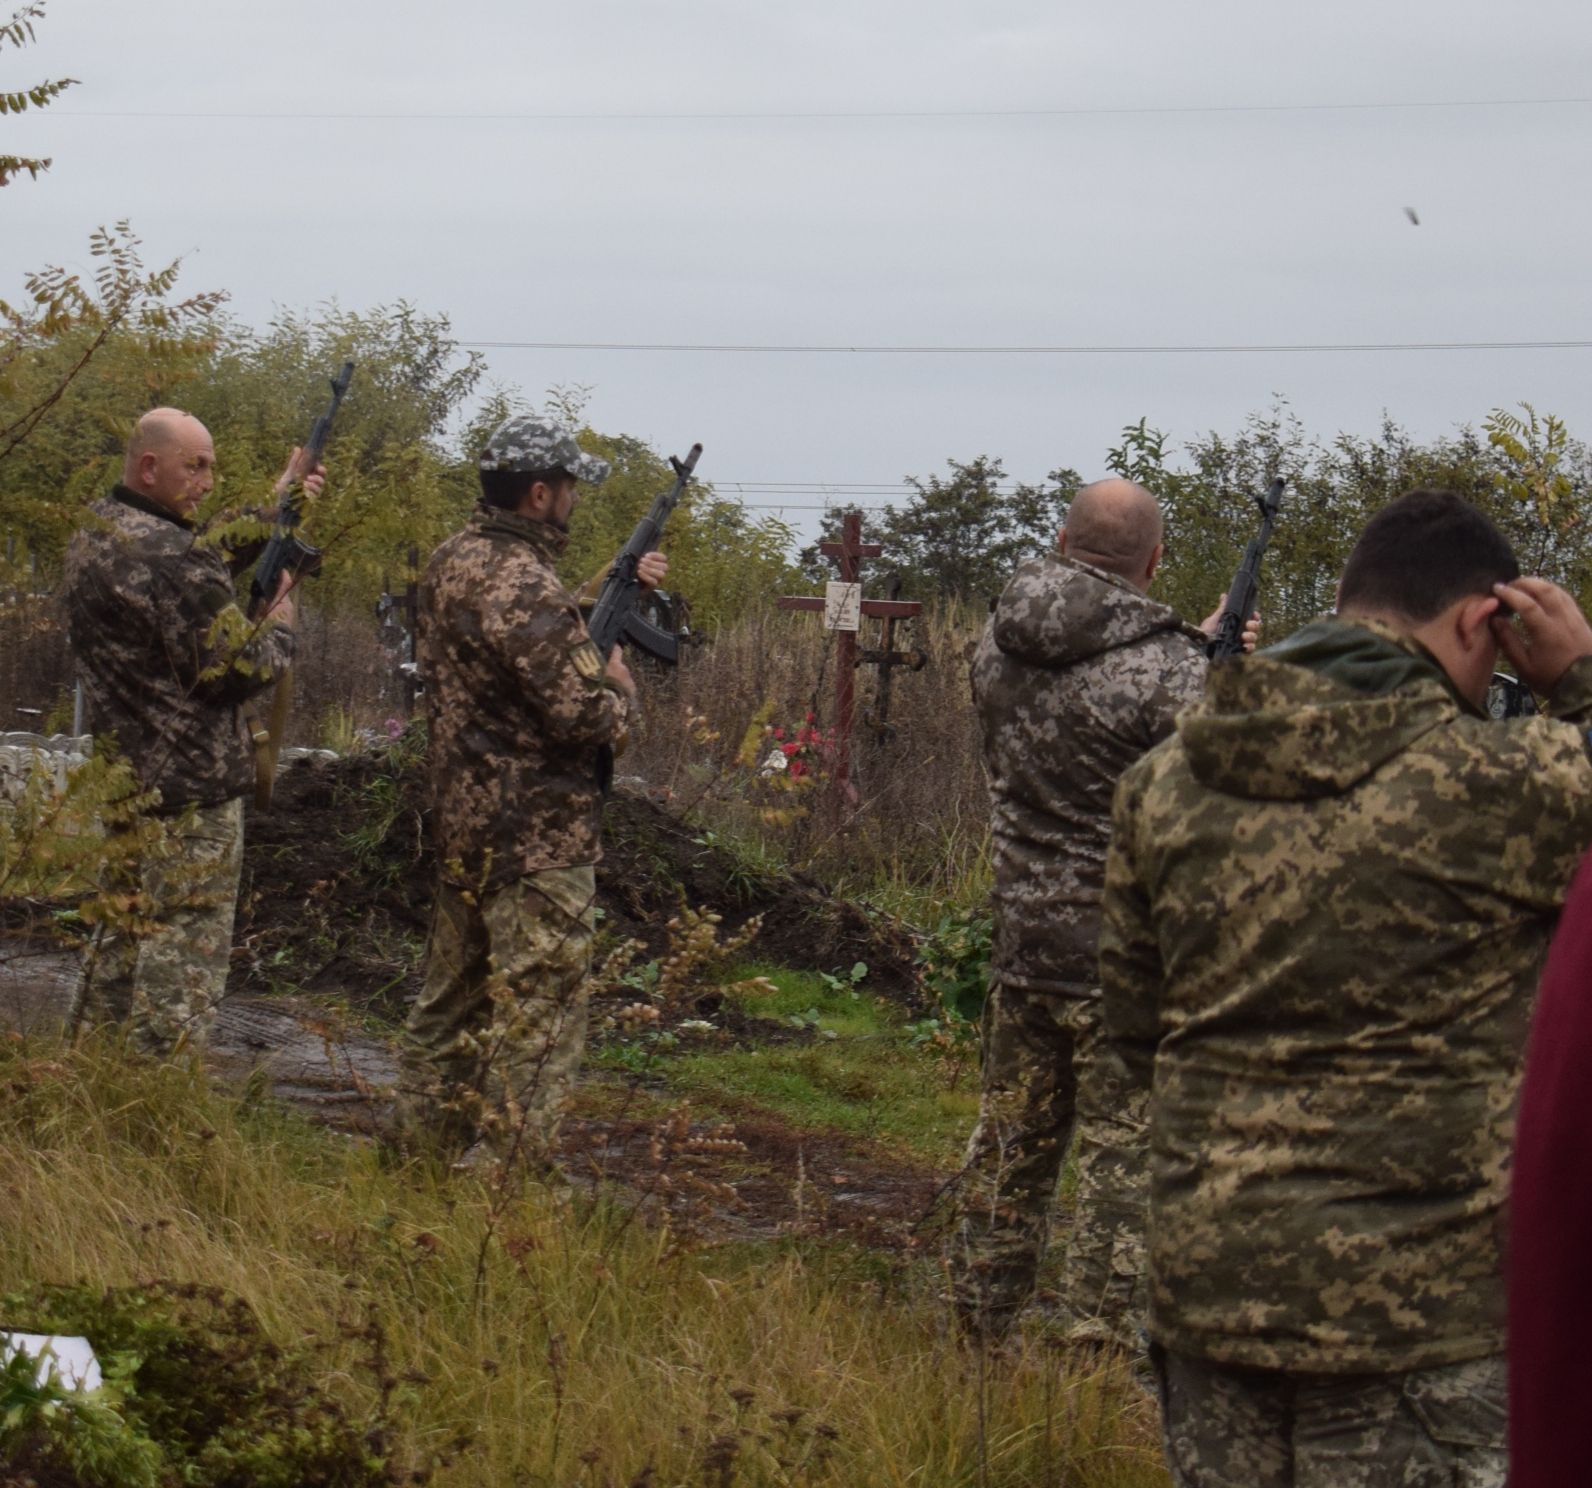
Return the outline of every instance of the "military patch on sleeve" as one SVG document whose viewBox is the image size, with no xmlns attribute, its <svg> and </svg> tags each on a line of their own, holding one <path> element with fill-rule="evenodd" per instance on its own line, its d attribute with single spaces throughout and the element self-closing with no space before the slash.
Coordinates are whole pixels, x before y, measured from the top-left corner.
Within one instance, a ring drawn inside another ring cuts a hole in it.
<svg viewBox="0 0 1592 1488">
<path fill-rule="evenodd" d="M 576 669 L 583 678 L 591 682 L 598 682 L 604 674 L 604 665 L 595 644 L 589 639 L 584 639 L 575 645 L 571 652 L 571 660 Z"/>
</svg>

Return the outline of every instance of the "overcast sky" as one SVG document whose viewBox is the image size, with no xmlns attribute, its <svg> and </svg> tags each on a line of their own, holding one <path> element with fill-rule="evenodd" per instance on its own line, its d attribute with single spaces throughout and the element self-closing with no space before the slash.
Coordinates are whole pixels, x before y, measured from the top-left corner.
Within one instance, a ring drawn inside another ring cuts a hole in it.
<svg viewBox="0 0 1592 1488">
<path fill-rule="evenodd" d="M 981 0 L 806 0 L 581 0 L 556 6 L 517 0 L 50 0 L 34 47 L 0 52 L 0 87 L 69 74 L 83 81 L 47 112 L 0 121 L 6 151 L 54 155 L 53 171 L 0 192 L 0 296 L 14 296 L 27 269 L 52 261 L 80 265 L 93 226 L 130 217 L 152 263 L 185 253 L 184 288 L 226 288 L 245 322 L 335 298 L 353 309 L 406 298 L 472 341 L 990 346 L 1592 340 L 1587 251 L 1592 220 L 1592 107 L 1585 103 L 1277 110 L 1263 106 L 1570 100 L 1592 96 L 1592 7 L 1579 0 L 1344 0 L 1314 7 L 1238 0 Z M 590 420 L 672 452 L 703 441 L 702 474 L 719 482 L 888 484 L 987 452 L 1024 480 L 1066 464 L 1094 476 L 1120 427 L 1144 414 L 1180 442 L 1287 396 L 1310 432 L 1372 431 L 1383 409 L 1427 437 L 1526 398 L 1592 437 L 1592 350 L 1063 356 L 492 350 L 491 373 L 537 397 L 552 384 L 591 384 Z"/>
</svg>

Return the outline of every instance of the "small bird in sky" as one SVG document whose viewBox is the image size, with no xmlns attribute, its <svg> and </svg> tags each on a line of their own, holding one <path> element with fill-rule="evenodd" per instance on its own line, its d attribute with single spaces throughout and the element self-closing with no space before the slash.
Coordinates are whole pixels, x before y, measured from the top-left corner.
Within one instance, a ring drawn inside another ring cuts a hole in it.
<svg viewBox="0 0 1592 1488">
<path fill-rule="evenodd" d="M 1420 220 L 1416 210 L 1412 207 L 1406 206 L 1403 211 L 1412 225 L 1420 226 Z"/>
</svg>

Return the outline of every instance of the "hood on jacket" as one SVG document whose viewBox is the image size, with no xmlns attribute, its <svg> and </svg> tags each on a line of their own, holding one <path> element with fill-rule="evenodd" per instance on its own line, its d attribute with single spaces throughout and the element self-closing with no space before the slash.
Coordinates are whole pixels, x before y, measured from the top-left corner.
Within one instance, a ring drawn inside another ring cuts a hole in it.
<svg viewBox="0 0 1592 1488">
<path fill-rule="evenodd" d="M 1025 663 L 1048 668 L 1061 668 L 1140 640 L 1160 630 L 1188 631 L 1174 610 L 1151 599 L 1119 577 L 1053 552 L 1021 563 L 997 602 L 993 617 L 993 638 L 999 650 Z"/>
<path fill-rule="evenodd" d="M 1246 799 L 1307 800 L 1346 792 L 1434 728 L 1473 708 L 1462 702 L 1439 663 L 1416 642 L 1377 622 L 1316 621 L 1266 652 L 1213 665 L 1204 699 L 1179 717 L 1176 727 L 1192 772 L 1202 785 Z"/>
</svg>

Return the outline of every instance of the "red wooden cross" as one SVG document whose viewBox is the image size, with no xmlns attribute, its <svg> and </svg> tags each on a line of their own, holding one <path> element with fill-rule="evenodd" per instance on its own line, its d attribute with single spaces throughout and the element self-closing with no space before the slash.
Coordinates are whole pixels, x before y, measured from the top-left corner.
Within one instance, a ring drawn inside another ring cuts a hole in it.
<svg viewBox="0 0 1592 1488">
<path fill-rule="evenodd" d="M 855 673 L 858 662 L 857 629 L 837 629 L 836 652 L 837 678 L 834 781 L 836 803 L 854 804 L 857 796 L 850 783 L 851 747 L 855 706 Z M 861 586 L 861 559 L 882 556 L 881 544 L 861 542 L 861 514 L 851 511 L 843 516 L 841 541 L 820 543 L 819 552 L 837 562 L 841 584 Z M 860 615 L 888 620 L 908 618 L 921 613 L 922 604 L 913 601 L 860 599 Z M 823 612 L 828 602 L 824 597 L 782 597 L 776 601 L 780 609 Z"/>
</svg>

